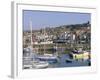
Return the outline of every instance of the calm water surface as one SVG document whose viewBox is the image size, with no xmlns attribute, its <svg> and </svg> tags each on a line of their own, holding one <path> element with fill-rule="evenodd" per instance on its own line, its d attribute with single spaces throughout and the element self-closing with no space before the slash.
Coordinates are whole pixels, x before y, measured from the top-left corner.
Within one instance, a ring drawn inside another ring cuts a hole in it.
<svg viewBox="0 0 100 80">
<path fill-rule="evenodd" d="M 59 59 L 58 57 L 58 62 L 56 63 L 48 63 L 50 64 L 49 67 L 50 68 L 54 68 L 67 67 L 75 67 L 79 66 L 77 67 L 82 66 L 89 66 L 89 64 L 88 60 L 83 61 L 81 60 L 77 60 L 79 61 L 75 60 L 74 60 L 71 62 L 66 62 L 66 59 L 69 59 L 69 56 L 67 54 L 63 54 Z"/>
</svg>

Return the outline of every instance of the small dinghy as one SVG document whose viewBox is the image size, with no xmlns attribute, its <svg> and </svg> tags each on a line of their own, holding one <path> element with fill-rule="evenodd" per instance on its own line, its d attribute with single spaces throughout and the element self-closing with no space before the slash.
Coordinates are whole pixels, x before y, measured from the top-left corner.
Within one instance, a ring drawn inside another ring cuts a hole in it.
<svg viewBox="0 0 100 80">
<path fill-rule="evenodd" d="M 74 61 L 71 59 L 66 59 L 66 63 L 72 63 Z"/>
<path fill-rule="evenodd" d="M 33 62 L 33 67 L 37 69 L 41 69 L 46 68 L 50 65 L 49 64 L 48 62 L 40 61 L 37 61 Z"/>
<path fill-rule="evenodd" d="M 32 65 L 28 64 L 26 65 L 25 66 L 24 64 L 23 69 L 31 69 L 32 67 Z"/>
</svg>

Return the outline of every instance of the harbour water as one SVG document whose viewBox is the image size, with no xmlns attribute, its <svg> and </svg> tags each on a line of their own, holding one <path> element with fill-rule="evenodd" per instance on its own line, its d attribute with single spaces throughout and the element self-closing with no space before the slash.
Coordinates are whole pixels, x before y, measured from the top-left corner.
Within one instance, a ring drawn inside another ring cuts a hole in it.
<svg viewBox="0 0 100 80">
<path fill-rule="evenodd" d="M 91 66 L 91 59 L 90 58 L 84 59 L 83 57 L 78 59 L 76 58 L 77 59 L 71 58 L 71 57 L 69 53 L 64 54 L 66 53 L 60 53 L 59 55 L 53 54 L 55 55 L 51 54 L 46 54 L 48 55 L 40 54 L 42 55 L 38 54 L 36 56 L 36 54 L 35 52 L 33 56 L 35 57 L 30 56 L 32 57 L 28 60 L 29 59 L 25 60 L 26 59 L 23 60 L 25 64 L 23 65 L 29 66 L 27 65 L 31 66 L 31 68 L 29 67 L 24 67 L 24 69 L 36 69 L 38 68 L 34 68 L 36 67 L 40 67 L 38 69 L 42 69 L 46 68 L 44 69 L 51 68 L 57 68 L 72 67 L 80 67 L 87 66 Z M 34 64 L 36 66 L 34 67 L 33 67 Z M 79 53 L 78 55 L 80 55 Z M 35 64 L 34 63 L 35 60 Z"/>
<path fill-rule="evenodd" d="M 91 63 L 89 59 L 88 60 L 84 60 L 80 59 L 82 60 L 78 60 L 70 59 L 70 58 L 68 54 L 61 54 L 63 55 L 59 55 L 61 56 L 57 58 L 57 62 L 47 61 L 49 64 L 49 66 L 44 69 L 49 68 L 58 68 L 71 67 L 78 67 L 87 66 L 91 66 Z M 40 59 L 40 61 L 41 61 L 41 60 Z M 68 60 L 68 61 L 67 62 L 67 60 Z"/>
<path fill-rule="evenodd" d="M 57 63 L 51 63 L 49 66 L 49 68 L 54 68 L 67 67 L 75 67 L 86 66 L 90 66 L 89 61 L 90 60 L 73 60 L 70 62 L 66 62 L 67 58 L 68 60 L 69 58 L 68 54 L 64 54 L 59 58 Z"/>
</svg>

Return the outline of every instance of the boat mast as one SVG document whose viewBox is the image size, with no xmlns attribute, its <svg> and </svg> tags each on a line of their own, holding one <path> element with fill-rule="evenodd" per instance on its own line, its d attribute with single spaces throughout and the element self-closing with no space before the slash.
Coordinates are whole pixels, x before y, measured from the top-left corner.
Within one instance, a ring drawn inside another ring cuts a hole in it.
<svg viewBox="0 0 100 80">
<path fill-rule="evenodd" d="M 30 24 L 29 22 L 30 26 L 30 32 L 31 38 L 30 42 L 31 54 L 32 56 L 32 49 L 33 45 L 32 36 L 32 20 L 30 18 Z"/>
<path fill-rule="evenodd" d="M 44 55 L 45 53 L 45 26 L 43 32 L 44 30 Z"/>
</svg>

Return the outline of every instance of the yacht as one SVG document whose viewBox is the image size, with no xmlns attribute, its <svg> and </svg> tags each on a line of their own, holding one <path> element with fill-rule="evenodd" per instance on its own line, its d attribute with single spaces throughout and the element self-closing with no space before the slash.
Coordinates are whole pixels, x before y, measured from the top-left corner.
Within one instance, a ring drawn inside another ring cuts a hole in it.
<svg viewBox="0 0 100 80">
<path fill-rule="evenodd" d="M 23 54 L 26 53 L 28 53 L 25 55 L 29 58 L 25 58 L 27 57 L 23 56 L 23 62 L 26 63 L 28 64 L 23 64 L 24 69 L 27 68 L 39 68 L 39 69 L 43 68 L 47 68 L 49 65 L 49 63 L 45 61 L 38 61 L 37 58 L 38 57 L 35 52 L 33 54 L 33 47 L 31 46 L 33 46 L 32 33 L 32 21 L 30 21 L 30 30 L 31 34 L 30 32 L 31 38 L 31 43 L 29 47 L 30 48 L 23 49 L 23 51 L 24 49 Z"/>
</svg>

